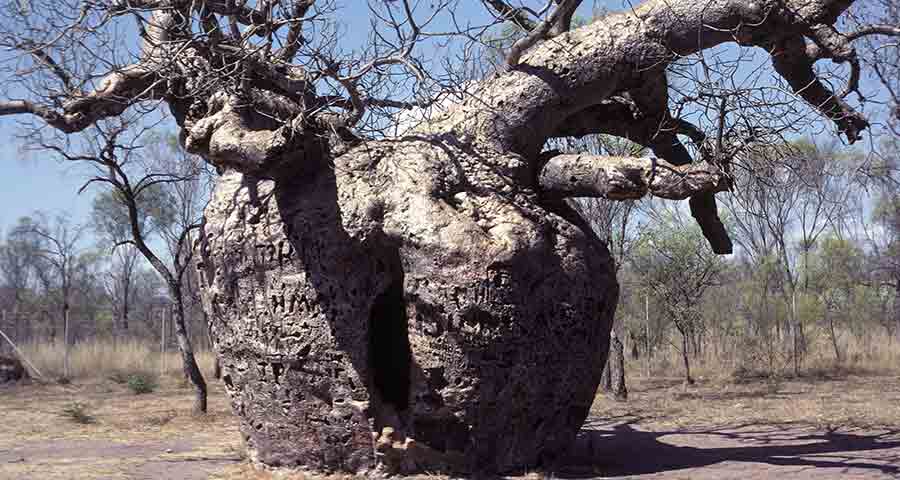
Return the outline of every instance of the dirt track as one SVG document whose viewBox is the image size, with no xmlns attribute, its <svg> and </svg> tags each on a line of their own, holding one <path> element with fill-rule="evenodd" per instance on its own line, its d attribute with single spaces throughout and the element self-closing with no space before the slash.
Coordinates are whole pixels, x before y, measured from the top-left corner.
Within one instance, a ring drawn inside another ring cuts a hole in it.
<svg viewBox="0 0 900 480">
<path fill-rule="evenodd" d="M 0 479 L 63 479 L 90 478 L 148 480 L 164 479 L 203 480 L 227 466 L 241 461 L 241 457 L 226 451 L 210 454 L 207 447 L 189 439 L 170 442 L 122 443 L 106 440 L 49 440 L 33 442 L 24 442 L 8 450 L 0 450 Z M 79 465 L 85 469 L 79 472 Z"/>
<path fill-rule="evenodd" d="M 654 429 L 652 425 L 643 426 L 634 419 L 613 422 L 589 421 L 579 440 L 574 461 L 567 462 L 570 466 L 555 475 L 560 478 L 600 478 L 613 477 L 671 479 L 841 479 L 900 478 L 900 431 L 823 430 L 796 424 L 767 425 L 751 424 L 709 429 Z"/>
<path fill-rule="evenodd" d="M 811 383 L 796 382 L 783 385 L 753 385 L 738 387 L 711 384 L 686 392 L 673 382 L 635 382 L 629 403 L 617 403 L 599 397 L 594 409 L 598 416 L 588 422 L 571 454 L 559 467 L 543 472 L 543 478 L 751 479 L 760 478 L 825 480 L 856 478 L 900 478 L 900 428 L 884 428 L 877 425 L 899 425 L 900 382 L 894 376 Z M 208 478 L 234 480 L 247 478 L 248 470 L 241 458 L 239 435 L 220 388 L 216 385 L 211 394 L 211 414 L 198 419 L 183 411 L 190 399 L 190 390 L 176 384 L 150 395 L 133 396 L 114 385 L 99 383 L 73 387 L 31 386 L 0 390 L 0 479 L 165 479 L 196 480 Z M 74 399 L 92 404 L 95 424 L 78 425 L 61 418 L 57 413 Z M 257 479 L 275 478 L 267 474 L 253 475 Z M 853 391 L 852 399 L 840 396 Z M 542 478 L 532 472 L 527 478 Z"/>
</svg>

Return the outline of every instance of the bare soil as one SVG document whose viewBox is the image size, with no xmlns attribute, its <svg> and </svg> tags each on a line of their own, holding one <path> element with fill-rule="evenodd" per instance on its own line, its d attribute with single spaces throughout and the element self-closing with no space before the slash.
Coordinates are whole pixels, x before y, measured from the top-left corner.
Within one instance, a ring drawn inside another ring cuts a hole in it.
<svg viewBox="0 0 900 480">
<path fill-rule="evenodd" d="M 700 380 L 697 386 L 685 387 L 676 379 L 632 379 L 627 403 L 598 396 L 592 415 L 568 457 L 541 472 L 520 472 L 524 478 L 797 479 L 839 479 L 900 478 L 900 377 L 893 375 L 841 375 L 781 381 L 755 379 L 741 384 L 726 380 Z M 0 388 L 0 479 L 273 479 L 282 477 L 251 469 L 243 459 L 236 419 L 232 416 L 220 385 L 211 385 L 210 414 L 201 418 L 190 414 L 191 392 L 187 385 L 170 382 L 154 393 L 138 396 L 111 382 L 98 381 L 76 385 L 29 385 Z M 96 422 L 78 425 L 59 413 L 74 401 L 85 403 Z M 299 474 L 288 478 L 308 478 Z"/>
</svg>

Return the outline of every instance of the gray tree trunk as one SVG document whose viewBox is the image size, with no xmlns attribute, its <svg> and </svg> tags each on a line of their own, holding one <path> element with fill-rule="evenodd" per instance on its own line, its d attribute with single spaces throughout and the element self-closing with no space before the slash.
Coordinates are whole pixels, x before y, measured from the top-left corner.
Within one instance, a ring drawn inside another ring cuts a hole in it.
<svg viewBox="0 0 900 480">
<path fill-rule="evenodd" d="M 484 165 L 516 161 L 436 139 L 369 143 L 332 160 L 335 165 L 292 183 L 263 181 L 231 172 L 221 177 L 208 209 L 199 254 L 205 308 L 212 313 L 210 326 L 223 366 L 223 381 L 239 414 L 252 456 L 265 463 L 362 472 L 381 464 L 394 471 L 450 468 L 454 470 L 509 470 L 560 454 L 570 444 L 589 412 L 603 368 L 618 286 L 606 247 L 562 204 L 540 205 L 533 196 L 502 191 L 503 179 Z M 464 186 L 467 177 L 489 187 L 476 191 Z M 374 430 L 376 455 L 371 455 Z"/>
<path fill-rule="evenodd" d="M 194 413 L 205 413 L 207 410 L 207 386 L 205 381 L 196 362 L 191 341 L 185 325 L 183 302 L 180 290 L 175 288 L 171 288 L 174 301 L 172 318 L 175 330 L 175 334 L 182 360 L 182 364 L 184 375 L 195 386 L 195 398 L 193 407 Z"/>
<path fill-rule="evenodd" d="M 613 329 L 610 338 L 610 348 L 608 358 L 603 373 L 600 386 L 601 390 L 610 395 L 614 398 L 621 401 L 627 400 L 628 394 L 625 376 L 625 363 L 624 346 Z"/>
</svg>

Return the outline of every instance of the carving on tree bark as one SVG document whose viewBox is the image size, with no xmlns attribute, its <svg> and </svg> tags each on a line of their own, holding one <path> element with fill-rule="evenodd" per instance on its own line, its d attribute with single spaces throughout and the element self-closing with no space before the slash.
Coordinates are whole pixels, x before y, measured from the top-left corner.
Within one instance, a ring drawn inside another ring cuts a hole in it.
<svg viewBox="0 0 900 480">
<path fill-rule="evenodd" d="M 549 462 L 569 445 L 588 413 L 605 364 L 618 288 L 608 250 L 564 199 L 575 196 L 689 198 L 692 212 L 717 253 L 731 253 L 731 243 L 717 213 L 714 194 L 729 189 L 728 163 L 697 128 L 669 111 L 666 68 L 674 59 L 731 41 L 768 50 L 777 73 L 853 142 L 869 123 L 814 75 L 813 61 L 824 58 L 859 66 L 849 42 L 831 27 L 852 0 L 711 0 L 702 5 L 684 0 L 651 0 L 630 11 L 609 16 L 578 29 L 569 29 L 578 0 L 561 0 L 544 22 L 499 0 L 487 3 L 530 32 L 509 54 L 506 69 L 482 81 L 466 99 L 439 118 L 398 139 L 367 140 L 352 132 L 368 107 L 401 103 L 367 97 L 358 80 L 379 67 L 398 65 L 420 74 L 409 56 L 420 30 L 405 0 L 410 36 L 390 53 L 352 70 L 326 61 L 314 77 L 292 62 L 303 44 L 302 25 L 313 1 L 294 0 L 291 22 L 271 23 L 272 13 L 232 1 L 130 0 L 114 3 L 109 18 L 135 11 L 152 12 L 144 30 L 144 51 L 134 64 L 111 71 L 91 91 L 81 92 L 66 74 L 51 70 L 66 86 L 66 101 L 14 100 L 0 103 L 0 114 L 31 113 L 62 132 L 76 132 L 141 102 L 165 101 L 179 124 L 184 145 L 221 170 L 198 249 L 204 304 L 228 392 L 253 459 L 270 466 L 365 472 L 378 468 L 399 472 L 442 469 L 505 471 Z M 657 158 L 615 158 L 542 152 L 549 139 L 592 134 L 617 135 L 651 148 Z M 317 94 L 314 79 L 328 78 L 346 90 L 347 99 Z M 288 44 L 272 50 L 271 32 L 289 24 Z M 252 37 L 270 38 L 268 46 L 249 53 L 242 46 Z M 695 162 L 678 135 L 688 136 L 700 151 Z M 188 17 L 198 15 L 204 35 L 195 37 Z M 45 51 L 32 48 L 28 52 L 53 66 Z M 228 20 L 228 30 L 219 28 L 219 18 Z"/>
</svg>

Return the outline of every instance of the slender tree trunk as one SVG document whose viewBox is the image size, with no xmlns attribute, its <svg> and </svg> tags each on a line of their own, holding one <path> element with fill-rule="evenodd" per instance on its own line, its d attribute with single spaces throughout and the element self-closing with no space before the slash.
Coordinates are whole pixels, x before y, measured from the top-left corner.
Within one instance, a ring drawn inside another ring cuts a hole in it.
<svg viewBox="0 0 900 480">
<path fill-rule="evenodd" d="M 13 333 L 16 342 L 23 343 L 21 331 L 21 324 L 19 316 L 19 300 L 15 299 L 12 310 Z"/>
<path fill-rule="evenodd" d="M 794 288 L 791 293 L 791 313 L 790 317 L 791 331 L 792 351 L 793 371 L 795 376 L 799 376 L 800 355 L 799 340 L 799 327 L 800 323 L 797 317 L 796 310 L 796 291 Z"/>
<path fill-rule="evenodd" d="M 893 309 L 894 333 L 900 340 L 900 278 L 897 278 L 894 283 L 895 293 Z"/>
<path fill-rule="evenodd" d="M 684 329 L 679 329 L 682 337 L 682 346 L 681 351 L 685 375 L 685 383 L 688 385 L 694 385 L 694 380 L 691 375 L 690 370 L 690 363 L 688 350 L 689 348 L 688 336 L 688 332 Z"/>
<path fill-rule="evenodd" d="M 170 290 L 174 301 L 174 313 L 173 318 L 176 338 L 178 342 L 182 358 L 183 367 L 185 375 L 194 386 L 196 390 L 194 407 L 193 408 L 195 413 L 205 413 L 207 410 L 207 385 L 197 364 L 194 354 L 192 344 L 187 332 L 185 325 L 183 298 L 181 294 L 180 289 L 176 286 L 170 286 Z"/>
<path fill-rule="evenodd" d="M 651 346 L 650 331 L 649 308 L 649 295 L 645 295 L 645 321 L 644 325 L 645 331 L 645 354 L 646 374 L 647 378 L 650 378 L 651 372 Z"/>
<path fill-rule="evenodd" d="M 69 365 L 69 311 L 67 303 L 64 312 L 64 328 L 63 332 L 64 334 L 64 372 L 63 377 L 67 379 L 70 377 Z"/>
<path fill-rule="evenodd" d="M 130 286 L 130 281 L 126 278 L 124 282 L 123 302 L 122 306 L 121 327 L 124 334 L 128 335 L 129 325 L 129 306 L 130 298 L 129 294 Z"/>
<path fill-rule="evenodd" d="M 213 352 L 214 356 L 213 374 L 213 378 L 217 380 L 221 380 L 221 363 L 218 354 L 215 350 L 211 333 L 210 329 L 210 325 L 208 316 L 205 310 L 201 308 L 201 312 L 204 322 L 206 330 L 208 335 L 207 337 L 209 345 L 209 349 Z"/>
<path fill-rule="evenodd" d="M 611 334 L 610 353 L 607 363 L 608 377 L 611 384 L 611 392 L 616 400 L 622 401 L 627 400 L 628 394 L 625 379 L 624 356 L 624 345 L 619 339 L 614 329 Z"/>
<path fill-rule="evenodd" d="M 826 320 L 829 326 L 829 333 L 831 341 L 834 351 L 837 363 L 842 363 L 843 361 L 839 347 L 836 334 L 834 323 L 834 316 L 830 314 L 830 309 L 826 306 L 825 312 Z"/>
</svg>

